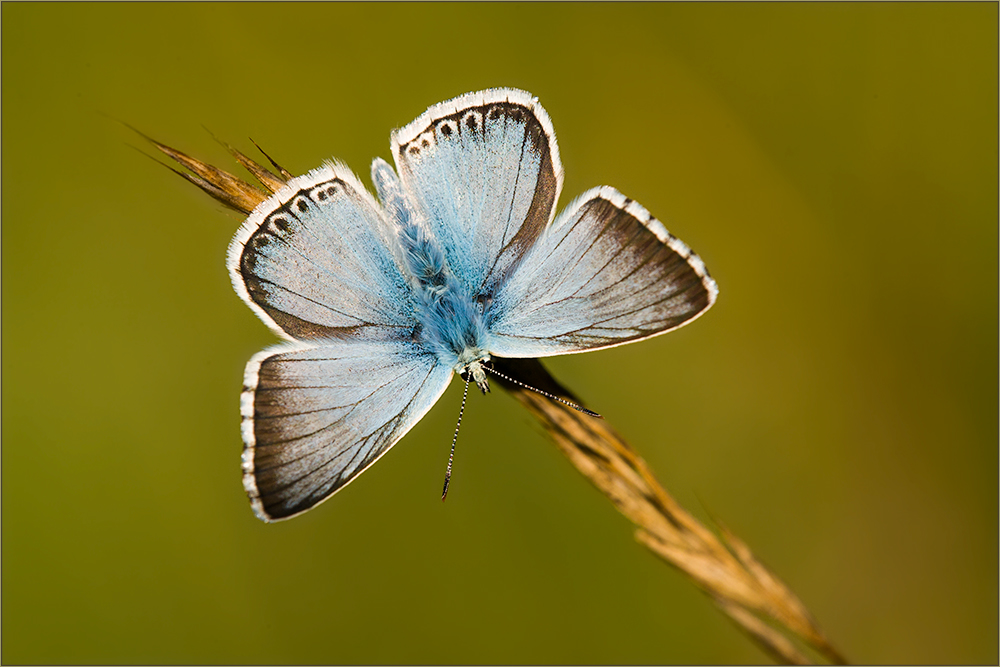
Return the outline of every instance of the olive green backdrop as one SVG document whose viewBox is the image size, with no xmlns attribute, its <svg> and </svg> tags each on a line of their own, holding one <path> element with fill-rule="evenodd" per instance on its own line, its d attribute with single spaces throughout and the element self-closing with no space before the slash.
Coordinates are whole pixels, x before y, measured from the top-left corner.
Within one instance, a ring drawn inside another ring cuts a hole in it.
<svg viewBox="0 0 1000 667">
<path fill-rule="evenodd" d="M 857 662 L 997 662 L 998 617 L 997 4 L 364 5 L 2 4 L 2 660 L 6 663 L 523 663 L 759 662 L 768 660 L 690 582 L 634 543 L 629 524 L 566 462 L 521 409 L 504 393 L 470 397 L 447 504 L 438 498 L 461 393 L 457 383 L 400 445 L 334 500 L 292 522 L 268 526 L 254 519 L 241 487 L 238 399 L 246 360 L 276 339 L 233 294 L 224 265 L 225 248 L 241 220 L 134 149 L 151 152 L 120 120 L 195 156 L 226 166 L 234 164 L 208 131 L 250 152 L 250 136 L 294 173 L 336 156 L 367 179 L 371 158 L 388 155 L 388 134 L 437 102 L 484 87 L 514 86 L 536 94 L 553 118 L 567 175 L 561 205 L 588 187 L 609 183 L 639 201 L 702 256 L 721 287 L 720 301 L 705 317 L 678 332 L 637 345 L 551 360 L 551 371 L 624 433 L 687 508 L 723 519 L 798 593 L 842 652 Z"/>
</svg>

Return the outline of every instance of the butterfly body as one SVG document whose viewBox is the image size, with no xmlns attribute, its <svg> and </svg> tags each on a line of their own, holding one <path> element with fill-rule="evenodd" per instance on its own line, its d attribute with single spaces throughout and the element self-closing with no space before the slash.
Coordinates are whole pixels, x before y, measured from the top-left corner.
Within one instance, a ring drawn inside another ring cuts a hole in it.
<svg viewBox="0 0 1000 667">
<path fill-rule="evenodd" d="M 562 169 L 552 124 L 537 100 L 521 90 L 493 89 L 462 96 L 435 106 L 391 137 L 394 167 L 378 158 L 371 167 L 377 201 L 344 165 L 332 162 L 290 181 L 251 213 L 230 244 L 228 265 L 236 293 L 287 343 L 255 355 L 247 365 L 241 402 L 244 485 L 257 516 L 266 521 L 285 519 L 310 509 L 350 482 L 395 444 L 437 401 L 456 372 L 470 378 L 487 392 L 485 369 L 492 357 L 530 358 L 589 351 L 659 335 L 692 321 L 710 307 L 718 293 L 701 260 L 638 204 L 605 185 L 582 194 L 556 217 L 555 206 L 562 183 Z"/>
<path fill-rule="evenodd" d="M 487 330 L 483 322 L 484 309 L 470 293 L 468 288 L 448 267 L 446 256 L 428 224 L 408 199 L 397 176 L 390 166 L 382 160 L 375 159 L 372 169 L 373 181 L 391 226 L 395 230 L 401 257 L 401 266 L 407 274 L 415 296 L 416 339 L 437 357 L 440 363 L 458 373 L 469 372 L 484 392 L 489 389 L 481 363 L 490 359 L 487 350 Z"/>
</svg>

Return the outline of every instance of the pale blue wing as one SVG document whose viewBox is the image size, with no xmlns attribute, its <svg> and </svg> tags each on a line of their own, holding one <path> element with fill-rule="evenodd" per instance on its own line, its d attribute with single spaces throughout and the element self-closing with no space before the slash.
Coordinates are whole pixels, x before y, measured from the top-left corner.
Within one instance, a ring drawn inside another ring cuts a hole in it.
<svg viewBox="0 0 1000 667">
<path fill-rule="evenodd" d="M 492 295 L 486 311 L 490 353 L 502 357 L 538 357 L 586 351 L 627 343 L 668 332 L 688 323 L 706 311 L 714 302 L 718 291 L 702 260 L 643 208 L 608 186 L 587 192 L 564 210 L 502 286 Z"/>
<path fill-rule="evenodd" d="M 511 89 L 493 89 L 464 95 L 434 106 L 414 121 L 392 135 L 391 147 L 401 180 L 445 252 L 449 266 L 473 295 L 494 289 L 534 243 L 551 220 L 563 177 L 554 131 L 545 110 L 529 93 Z"/>
<path fill-rule="evenodd" d="M 245 446 L 243 457 L 243 481 L 256 515 L 264 521 L 284 520 L 307 510 L 342 488 L 393 446 L 437 401 L 450 381 L 453 372 L 437 363 L 436 359 L 408 341 L 363 342 L 355 341 L 328 341 L 323 345 L 308 348 L 295 344 L 261 352 L 251 359 L 245 371 L 245 388 L 241 399 L 242 429 Z"/>
<path fill-rule="evenodd" d="M 347 167 L 331 163 L 294 179 L 258 207 L 243 224 L 230 244 L 227 264 L 235 290 L 270 327 L 285 338 L 301 340 L 346 337 L 383 339 L 392 336 L 392 329 L 412 329 L 414 323 L 412 293 L 391 252 L 395 238 L 378 204 Z"/>
</svg>

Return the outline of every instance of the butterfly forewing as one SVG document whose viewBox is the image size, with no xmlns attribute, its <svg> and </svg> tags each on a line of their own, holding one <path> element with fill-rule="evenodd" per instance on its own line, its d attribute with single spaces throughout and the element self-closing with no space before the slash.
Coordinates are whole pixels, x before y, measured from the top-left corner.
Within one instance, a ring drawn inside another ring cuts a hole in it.
<svg viewBox="0 0 1000 667">
<path fill-rule="evenodd" d="M 432 407 L 449 383 L 452 373 L 419 347 L 407 341 L 363 342 L 334 340 L 315 348 L 279 348 L 257 354 L 247 365 L 242 406 L 245 447 L 243 458 L 244 485 L 258 516 L 265 521 L 285 519 L 307 510 L 336 492 L 386 452 Z"/>
<path fill-rule="evenodd" d="M 392 149 L 400 177 L 425 217 L 446 254 L 450 268 L 460 277 L 474 294 L 493 290 L 531 247 L 551 219 L 562 182 L 562 169 L 550 120 L 535 98 L 520 90 L 494 89 L 466 95 L 434 107 L 392 136 Z"/>
<path fill-rule="evenodd" d="M 570 205 L 557 219 L 495 295 L 488 316 L 492 353 L 502 357 L 537 357 L 585 351 L 627 343 L 670 331 L 696 318 L 712 304 L 718 291 L 701 260 L 639 205 L 607 186 L 590 191 Z"/>
<path fill-rule="evenodd" d="M 294 180 L 255 210 L 243 225 L 229 247 L 229 269 L 236 290 L 267 324 L 287 338 L 302 340 L 352 336 L 382 339 L 384 327 L 411 328 L 415 324 L 411 293 L 391 251 L 394 240 L 379 206 L 348 169 L 331 163 Z"/>
</svg>

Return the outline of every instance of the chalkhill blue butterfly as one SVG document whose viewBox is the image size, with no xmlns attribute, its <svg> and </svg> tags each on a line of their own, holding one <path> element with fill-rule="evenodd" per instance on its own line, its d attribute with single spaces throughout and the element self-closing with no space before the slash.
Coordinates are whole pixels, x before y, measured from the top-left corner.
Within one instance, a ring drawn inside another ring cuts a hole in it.
<svg viewBox="0 0 1000 667">
<path fill-rule="evenodd" d="M 638 204 L 607 185 L 587 191 L 554 215 L 564 176 L 552 123 L 536 97 L 516 89 L 489 89 L 439 103 L 390 137 L 394 167 L 377 157 L 370 168 L 377 201 L 343 163 L 331 162 L 289 181 L 252 211 L 229 246 L 228 267 L 235 290 L 257 315 L 287 342 L 254 355 L 247 365 L 241 402 L 244 486 L 257 516 L 264 521 L 284 520 L 308 510 L 341 489 L 384 454 L 435 404 L 456 372 L 487 390 L 491 358 L 532 358 L 590 351 L 637 341 L 676 329 L 703 314 L 715 301 L 718 292 L 701 259 Z"/>
</svg>

